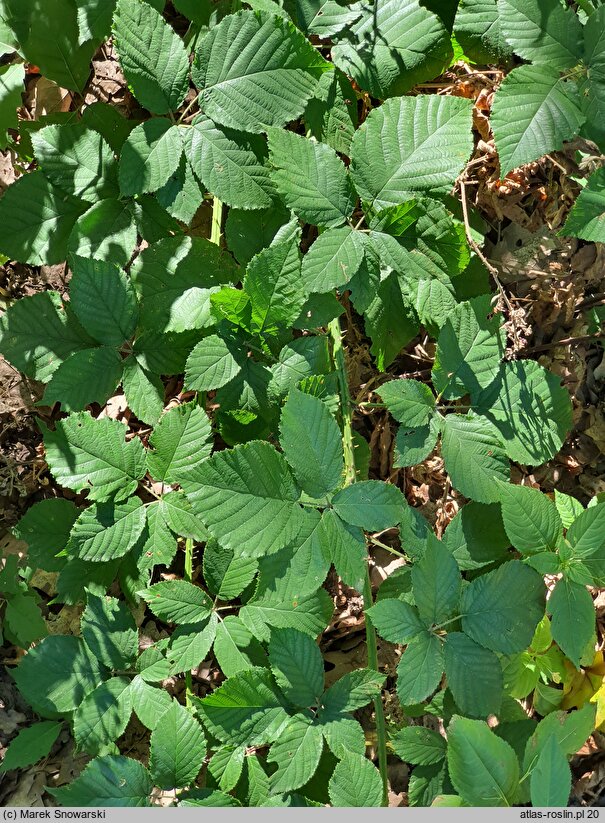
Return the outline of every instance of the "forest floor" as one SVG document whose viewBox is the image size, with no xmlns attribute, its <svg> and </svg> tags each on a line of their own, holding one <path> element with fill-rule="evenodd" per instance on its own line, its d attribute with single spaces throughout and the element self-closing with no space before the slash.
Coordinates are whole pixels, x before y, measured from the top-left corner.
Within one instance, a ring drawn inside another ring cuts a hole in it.
<svg viewBox="0 0 605 823">
<path fill-rule="evenodd" d="M 531 357 L 560 376 L 574 401 L 574 426 L 557 458 L 524 477 L 524 483 L 549 492 L 556 488 L 586 502 L 595 494 L 605 490 L 605 360 L 603 346 L 589 325 L 590 313 L 585 309 L 605 303 L 605 247 L 557 236 L 579 187 L 574 179 L 591 171 L 576 164 L 576 150 L 586 148 L 580 143 L 513 172 L 503 181 L 498 180 L 498 166 L 486 116 L 501 73 L 495 70 L 475 70 L 459 63 L 432 85 L 438 92 L 474 99 L 477 147 L 455 191 L 484 220 L 485 256 L 497 274 L 500 306 L 505 309 L 510 357 Z M 0 555 L 25 551 L 9 531 L 31 504 L 46 497 L 70 495 L 55 485 L 45 463 L 37 420 L 48 421 L 57 410 L 33 407 L 42 394 L 41 386 L 24 378 L 0 357 Z M 370 476 L 395 481 L 404 489 L 408 502 L 418 508 L 441 534 L 464 500 L 450 487 L 438 453 L 411 469 L 393 469 L 392 446 L 394 435 L 386 410 L 368 409 L 355 415 L 354 426 L 371 446 Z M 55 805 L 43 786 L 69 781 L 79 773 L 89 758 L 75 753 L 69 734 L 64 731 L 46 761 L 36 767 L 0 776 L 0 805 Z M 333 622 L 324 636 L 323 651 L 331 679 L 363 664 L 366 656 L 362 598 L 333 581 L 332 590 L 336 607 Z M 0 312 L 13 300 L 47 289 L 67 291 L 65 266 L 37 268 L 10 263 L 0 269 Z M 596 733 L 572 760 L 575 802 L 595 806 L 605 794 L 605 737 Z M 349 310 L 345 342 L 349 356 L 351 393 L 356 402 L 377 400 L 371 393 L 382 380 L 374 365 L 361 322 Z M 94 63 L 95 72 L 87 91 L 87 104 L 99 99 L 114 104 L 132 117 L 135 104 L 127 89 L 114 56 L 104 45 Z M 31 711 L 20 701 L 9 675 L 0 668 L 0 754 L 18 729 L 31 723 Z M 71 107 L 71 95 L 35 74 L 29 78 L 24 113 L 29 118 Z M 390 375 L 422 379 L 429 376 L 435 344 L 422 334 L 410 343 L 389 369 Z M 80 608 L 55 605 L 44 609 L 52 633 L 78 633 Z M 376 586 L 403 562 L 382 549 L 373 550 L 372 581 Z M 407 767 L 398 762 L 391 772 L 392 805 L 406 805 Z M 120 748 L 126 753 L 143 752 L 144 729 L 132 721 Z M 0 155 L 0 193 L 16 178 L 16 158 L 8 152 Z M 52 597 L 53 575 L 38 572 L 34 583 L 46 604 Z M 600 643 L 605 645 L 605 591 L 595 590 Z M 122 395 L 115 395 L 102 411 L 121 418 L 126 410 Z M 393 647 L 385 643 L 380 650 L 380 662 L 390 669 L 397 661 Z M 158 627 L 151 620 L 141 628 L 152 639 L 158 639 Z M 8 663 L 21 653 L 6 645 L 0 652 Z M 167 386 L 167 400 L 179 393 L 181 385 Z M 513 483 L 521 480 L 520 468 L 513 468 Z M 199 676 L 212 679 L 212 671 L 199 671 Z M 387 532 L 379 538 L 388 544 L 392 536 Z"/>
</svg>

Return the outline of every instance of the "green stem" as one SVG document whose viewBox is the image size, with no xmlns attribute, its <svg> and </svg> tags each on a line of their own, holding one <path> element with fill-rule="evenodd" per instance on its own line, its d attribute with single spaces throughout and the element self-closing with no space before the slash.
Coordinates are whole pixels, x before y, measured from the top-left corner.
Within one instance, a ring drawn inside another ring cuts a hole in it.
<svg viewBox="0 0 605 823">
<path fill-rule="evenodd" d="M 212 216 L 210 241 L 220 247 L 222 232 L 223 204 L 217 197 L 213 197 L 213 201 Z"/>
<path fill-rule="evenodd" d="M 193 540 L 190 538 L 186 538 L 185 545 L 185 561 L 184 576 L 186 581 L 191 583 L 193 576 Z M 192 701 L 193 693 L 191 672 L 189 670 L 186 674 L 186 703 L 187 707 L 192 707 Z"/>
<path fill-rule="evenodd" d="M 356 481 L 356 477 L 352 428 L 351 400 L 349 391 L 342 338 L 339 319 L 335 318 L 329 323 L 329 330 L 333 343 L 333 358 L 338 377 L 342 414 L 343 445 L 345 465 L 345 485 L 349 485 Z"/>
<path fill-rule="evenodd" d="M 343 449 L 345 465 L 345 486 L 356 482 L 356 475 L 352 428 L 352 411 L 340 325 L 338 317 L 329 323 L 329 331 L 333 345 L 333 359 L 338 378 L 341 408 Z M 379 769 L 383 787 L 382 806 L 388 806 L 388 782 L 386 726 L 381 694 L 373 700 L 375 713 Z M 366 616 L 366 640 L 368 659 L 368 666 L 374 670 L 379 672 L 376 631 L 370 621 Z M 369 552 L 363 591 L 364 605 L 366 611 L 373 603 L 369 567 Z"/>
</svg>

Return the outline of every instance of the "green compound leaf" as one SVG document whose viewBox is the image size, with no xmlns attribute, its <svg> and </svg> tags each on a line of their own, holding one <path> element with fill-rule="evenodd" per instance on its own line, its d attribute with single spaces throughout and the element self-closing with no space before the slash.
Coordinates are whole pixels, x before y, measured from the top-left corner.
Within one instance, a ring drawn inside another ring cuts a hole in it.
<svg viewBox="0 0 605 823">
<path fill-rule="evenodd" d="M 171 637 L 170 647 L 167 654 L 170 665 L 170 675 L 186 672 L 198 667 L 207 657 L 217 634 L 218 617 L 213 613 L 208 621 L 188 625 L 177 628 Z"/>
<path fill-rule="evenodd" d="M 385 679 L 384 675 L 374 670 L 365 668 L 366 669 L 357 669 L 346 674 L 327 689 L 322 699 L 322 718 L 326 719 L 334 717 L 344 712 L 352 712 L 367 705 L 371 699 L 377 696 Z"/>
<path fill-rule="evenodd" d="M 51 406 L 55 403 L 61 403 L 64 411 L 81 411 L 88 405 L 95 402 L 103 405 L 119 384 L 122 373 L 122 363 L 118 352 L 112 348 L 101 347 L 76 351 L 62 363 L 53 374 L 47 386 L 43 397 L 39 404 Z"/>
<path fill-rule="evenodd" d="M 68 238 L 77 219 L 87 209 L 88 204 L 54 187 L 40 170 L 25 175 L 8 188 L 0 200 L 0 221 L 3 227 L 2 237 L 0 241 L 0 252 L 12 259 L 33 265 L 52 265 L 64 261 L 67 255 Z"/>
<path fill-rule="evenodd" d="M 399 644 L 405 644 L 412 640 L 427 629 L 425 623 L 421 620 L 417 609 L 404 601 L 386 597 L 366 611 L 379 634 L 387 641 Z"/>
<path fill-rule="evenodd" d="M 141 807 L 151 805 L 149 796 L 153 787 L 153 781 L 147 769 L 138 761 L 119 755 L 108 755 L 94 759 L 88 764 L 82 774 L 66 787 L 48 790 L 63 806 L 98 807 Z"/>
<path fill-rule="evenodd" d="M 267 149 L 265 141 L 262 137 L 220 127 L 207 117 L 200 115 L 193 122 L 185 147 L 185 151 L 194 172 L 208 190 L 231 207 L 241 209 L 263 209 L 271 206 L 275 192 L 269 169 L 266 164 Z"/>
<path fill-rule="evenodd" d="M 128 668 L 138 653 L 138 632 L 134 620 L 125 603 L 111 597 L 100 597 L 88 591 L 87 598 L 87 605 L 81 620 L 81 634 L 86 644 L 96 659 L 109 668 L 115 670 Z"/>
<path fill-rule="evenodd" d="M 445 545 L 430 533 L 426 549 L 421 559 L 412 566 L 411 577 L 414 600 L 421 618 L 427 624 L 434 624 L 441 623 L 457 613 L 460 596 L 461 584 L 461 576 L 455 560 Z"/>
<path fill-rule="evenodd" d="M 55 431 L 45 430 L 44 435 L 47 463 L 57 482 L 76 491 L 88 490 L 90 500 L 104 501 L 113 496 L 116 501 L 123 500 L 134 492 L 140 479 L 145 474 L 145 458 L 142 443 L 137 437 L 125 443 L 126 428 L 121 422 L 107 418 L 93 419 L 89 413 L 81 412 L 57 421 Z"/>
<path fill-rule="evenodd" d="M 263 12 L 242 11 L 225 18 L 208 32 L 200 44 L 192 71 L 193 81 L 200 91 L 200 107 L 214 122 L 232 128 L 255 133 L 263 132 L 265 126 L 280 126 L 300 116 L 313 92 L 322 73 L 332 68 L 291 23 L 280 17 Z"/>
<path fill-rule="evenodd" d="M 171 705 L 172 699 L 166 690 L 162 688 L 156 688 L 144 681 L 139 674 L 132 680 L 130 690 L 132 699 L 133 709 L 140 722 L 148 729 L 152 731 L 155 727 L 165 712 Z"/>
<path fill-rule="evenodd" d="M 602 585 L 602 581 L 605 576 L 604 552 L 605 546 L 605 504 L 601 503 L 590 507 L 577 516 L 567 532 L 567 539 L 571 547 L 574 560 L 581 560 L 582 565 L 589 570 L 596 585 Z"/>
<path fill-rule="evenodd" d="M 273 245 L 261 251 L 249 262 L 243 284 L 244 293 L 249 296 L 251 316 L 250 323 L 252 331 L 256 334 L 277 335 L 281 329 L 290 327 L 297 318 L 305 302 L 305 293 L 301 284 L 301 263 L 297 240 L 287 240 Z M 236 291 L 237 296 L 242 296 L 242 291 Z"/>
<path fill-rule="evenodd" d="M 206 754 L 206 742 L 203 731 L 199 723 L 190 712 L 173 699 L 169 708 L 162 716 L 152 732 L 150 744 L 150 771 L 155 784 L 164 789 L 181 788 L 192 784 L 201 768 Z"/>
<path fill-rule="evenodd" d="M 565 8 L 553 0 L 498 0 L 498 15 L 503 36 L 517 54 L 524 59 L 560 70 L 575 66 L 582 57 L 582 27 L 576 13 L 569 8 Z"/>
<path fill-rule="evenodd" d="M 106 197 L 116 196 L 118 192 L 113 153 L 110 147 L 98 133 L 81 124 L 71 125 L 49 125 L 32 135 L 32 142 L 36 158 L 46 177 L 51 183 L 69 194 L 93 202 Z"/>
<path fill-rule="evenodd" d="M 294 715 L 271 748 L 267 761 L 277 763 L 277 768 L 271 778 L 271 788 L 274 793 L 291 791 L 305 785 L 312 777 L 316 771 L 322 754 L 323 742 L 322 728 L 313 720 L 303 715 Z"/>
<path fill-rule="evenodd" d="M 520 66 L 509 73 L 495 95 L 491 120 L 501 164 L 500 176 L 504 177 L 512 169 L 540 158 L 545 154 L 562 148 L 564 142 L 572 139 L 578 132 L 585 119 L 580 109 L 580 100 L 576 85 L 571 81 L 562 79 L 557 69 L 541 66 Z"/>
<path fill-rule="evenodd" d="M 501 484 L 500 489 L 504 527 L 512 545 L 521 552 L 527 554 L 555 550 L 562 535 L 562 523 L 554 503 L 537 489 L 509 484 Z"/>
<path fill-rule="evenodd" d="M 433 414 L 435 406 L 435 400 L 429 386 L 412 379 L 401 379 L 388 382 L 376 390 L 392 415 L 397 421 L 411 428 L 421 427 L 428 423 Z"/>
<path fill-rule="evenodd" d="M 91 68 L 90 64 L 92 56 L 100 41 L 89 40 L 82 43 L 79 33 L 76 4 L 66 0 L 58 0 L 53 7 L 53 12 L 50 16 L 43 0 L 7 0 L 3 5 L 3 16 L 16 35 L 18 43 L 11 40 L 10 52 L 16 47 L 26 59 L 40 68 L 41 74 L 61 87 L 82 93 L 90 74 Z"/>
<path fill-rule="evenodd" d="M 552 616 L 551 626 L 553 639 L 575 666 L 579 669 L 581 659 L 594 639 L 595 635 L 595 614 L 593 600 L 585 586 L 564 578 L 558 581 L 548 601 L 548 611 Z"/>
<path fill-rule="evenodd" d="M 323 401 L 293 387 L 282 410 L 280 422 L 280 441 L 285 457 L 302 489 L 312 498 L 321 498 L 340 485 L 344 466 L 341 435 L 338 425 Z"/>
<path fill-rule="evenodd" d="M 424 631 L 409 642 L 397 668 L 397 692 L 402 705 L 408 705 L 418 703 L 423 701 L 436 690 L 442 677 L 444 669 L 443 651 L 441 640 L 433 634 Z"/>
<path fill-rule="evenodd" d="M 332 53 L 335 64 L 347 74 L 353 77 L 362 89 L 381 99 L 406 93 L 415 85 L 442 73 L 451 60 L 450 35 L 441 19 L 417 0 L 388 0 L 375 9 L 370 6 L 359 6 L 362 13 L 361 20 L 353 24 L 333 49 Z"/>
<path fill-rule="evenodd" d="M 442 541 L 453 555 L 462 571 L 480 568 L 496 561 L 504 560 L 507 556 L 510 543 L 503 524 L 500 506 L 496 504 L 485 504 L 471 502 L 463 506 L 447 527 Z"/>
<path fill-rule="evenodd" d="M 140 103 L 152 113 L 163 114 L 177 110 L 188 90 L 189 60 L 182 41 L 157 11 L 148 4 L 139 0 L 119 0 L 114 17 L 114 35 L 121 66 L 127 81 Z"/>
<path fill-rule="evenodd" d="M 138 594 L 147 602 L 152 612 L 162 620 L 182 625 L 198 623 L 204 618 L 209 616 L 212 608 L 212 602 L 202 589 L 184 580 L 170 580 L 157 583 Z"/>
<path fill-rule="evenodd" d="M 552 458 L 560 448 L 572 424 L 571 400 L 567 391 L 561 387 L 559 377 L 543 368 L 534 361 L 516 361 L 502 364 L 497 379 L 488 387 L 478 394 L 474 403 L 474 408 L 494 423 L 499 431 L 506 452 L 510 459 L 524 464 L 538 465 Z"/>
<path fill-rule="evenodd" d="M 94 343 L 77 321 L 73 313 L 64 307 L 58 293 L 53 291 L 45 291 L 17 301 L 0 317 L 0 351 L 16 368 L 34 379 L 47 382 L 62 363 L 74 352 L 87 349 Z"/>
<path fill-rule="evenodd" d="M 332 228 L 320 234 L 303 259 L 302 270 L 302 282 L 306 291 L 310 293 L 325 293 L 345 285 L 358 273 L 364 261 L 365 243 L 365 236 L 360 232 L 346 226 L 341 228 Z"/>
<path fill-rule="evenodd" d="M 445 758 L 447 749 L 447 740 L 437 732 L 422 726 L 410 726 L 399 730 L 393 735 L 390 742 L 396 754 L 405 762 L 417 765 L 431 765 L 442 762 Z"/>
<path fill-rule="evenodd" d="M 336 68 L 334 72 L 325 72 L 320 79 L 315 95 L 309 102 L 305 111 L 304 118 L 306 127 L 317 140 L 326 143 L 339 152 L 349 156 L 351 141 L 358 123 L 357 101 L 355 92 L 347 76 Z"/>
<path fill-rule="evenodd" d="M 167 182 L 156 193 L 156 198 L 159 204 L 165 208 L 171 216 L 187 225 L 190 225 L 203 201 L 204 191 L 193 172 L 191 165 L 185 156 L 182 156 L 176 171 L 172 174 Z M 192 132 L 188 132 L 183 139 L 184 147 Z"/>
<path fill-rule="evenodd" d="M 403 425 L 399 427 L 395 438 L 394 461 L 394 466 L 398 468 L 416 465 L 424 461 L 434 449 L 437 443 L 439 432 L 439 418 L 434 416 L 428 425 L 415 429 L 409 429 Z"/>
<path fill-rule="evenodd" d="M 325 719 L 320 716 L 322 734 L 331 752 L 340 760 L 347 753 L 351 753 L 363 755 L 365 751 L 365 738 L 363 730 L 359 722 L 350 717 L 344 716 L 337 716 L 333 719 Z"/>
<path fill-rule="evenodd" d="M 276 687 L 271 672 L 263 668 L 251 668 L 230 678 L 218 689 L 202 700 L 196 700 L 195 705 L 204 723 L 212 734 L 220 740 L 234 745 L 259 746 L 277 739 L 283 730 L 289 718 Z"/>
<path fill-rule="evenodd" d="M 272 595 L 268 593 L 251 601 L 239 611 L 241 619 L 255 636 L 265 640 L 269 639 L 271 628 L 295 628 L 314 637 L 323 632 L 329 623 L 333 613 L 333 604 L 331 598 L 322 588 L 315 592 L 298 598 L 293 601 L 291 597 L 282 599 L 283 595 Z"/>
<path fill-rule="evenodd" d="M 115 199 L 108 199 L 96 203 L 77 220 L 69 236 L 68 246 L 69 256 L 76 255 L 84 258 L 88 257 L 117 264 L 124 265 L 130 260 L 137 242 L 137 229 L 132 202 Z"/>
<path fill-rule="evenodd" d="M 219 389 L 224 386 L 240 373 L 242 367 L 234 355 L 235 348 L 233 344 L 228 342 L 216 334 L 212 334 L 199 342 L 187 359 L 187 364 L 185 372 L 185 385 L 194 391 L 207 391 L 211 389 Z"/>
<path fill-rule="evenodd" d="M 118 346 L 131 338 L 136 328 L 138 317 L 138 310 L 135 293 L 131 283 L 120 268 L 110 263 L 103 263 L 76 257 L 71 259 L 72 277 L 70 283 L 70 305 L 74 313 L 90 334 L 101 343 L 108 346 Z"/>
<path fill-rule="evenodd" d="M 210 591 L 222 600 L 229 600 L 240 595 L 251 582 L 258 569 L 258 561 L 253 558 L 236 557 L 233 550 L 220 546 L 215 540 L 208 540 L 203 556 L 204 578 Z"/>
<path fill-rule="evenodd" d="M 395 98 L 387 101 L 380 107 L 372 111 L 353 139 L 351 150 L 351 170 L 353 183 L 362 198 L 371 202 L 378 208 L 400 204 L 407 192 L 428 190 L 445 193 L 450 189 L 467 160 L 472 150 L 471 117 L 471 102 L 458 98 L 433 95 L 421 95 L 416 97 Z"/>
<path fill-rule="evenodd" d="M 346 168 L 334 150 L 326 145 L 282 129 L 271 129 L 268 134 L 270 161 L 274 169 L 272 176 L 277 188 L 287 207 L 305 222 L 324 227 L 340 226 L 351 216 L 357 199 Z"/>
<path fill-rule="evenodd" d="M 331 803 L 335 807 L 378 807 L 382 805 L 382 799 L 383 789 L 380 775 L 376 767 L 362 755 L 347 752 L 336 766 L 329 782 L 329 794 Z"/>
<path fill-rule="evenodd" d="M 583 506 L 577 499 L 555 489 L 554 494 L 554 500 L 556 508 L 564 528 L 569 528 L 573 522 L 584 510 Z"/>
<path fill-rule="evenodd" d="M 350 524 L 364 529 L 368 531 L 377 531 L 398 525 L 404 515 L 405 500 L 400 490 L 395 486 L 378 481 L 370 480 L 356 483 L 344 488 L 335 495 L 332 501 L 333 508 L 337 515 Z"/>
<path fill-rule="evenodd" d="M 36 763 L 49 754 L 61 731 L 62 723 L 54 721 L 42 721 L 22 729 L 10 743 L 6 751 L 0 767 L 0 774 L 9 771 L 26 767 Z"/>
<path fill-rule="evenodd" d="M 95 562 L 106 562 L 123 556 L 132 548 L 143 532 L 146 514 L 141 500 L 135 496 L 119 504 L 112 502 L 97 503 L 83 511 L 73 526 L 67 548 L 69 554 L 78 556 L 81 560 Z"/>
<path fill-rule="evenodd" d="M 269 647 L 269 659 L 276 682 L 287 699 L 295 706 L 308 707 L 317 705 L 324 689 L 324 670 L 322 657 L 317 643 L 307 634 L 288 628 L 272 629 Z"/>
<path fill-rule="evenodd" d="M 23 697 L 40 716 L 52 718 L 73 711 L 81 704 L 85 696 L 93 690 L 103 679 L 103 668 L 86 648 L 82 641 L 73 636 L 49 636 L 28 652 L 12 674 Z M 41 681 L 45 683 L 43 691 L 39 688 Z"/>
<path fill-rule="evenodd" d="M 119 180 L 122 197 L 156 191 L 166 184 L 179 165 L 182 151 L 182 141 L 178 126 L 172 126 L 168 119 L 160 118 L 152 118 L 133 129 L 122 148 L 119 166 Z"/>
<path fill-rule="evenodd" d="M 503 677 L 501 663 L 495 654 L 479 645 L 461 632 L 452 632 L 446 636 L 444 648 L 445 671 L 448 685 L 459 709 L 469 716 L 486 718 L 489 714 L 499 714 L 503 693 Z"/>
<path fill-rule="evenodd" d="M 605 242 L 605 169 L 599 169 L 591 174 L 586 185 L 581 191 L 572 208 L 560 233 L 566 236 L 578 237 L 584 240 L 592 242 Z"/>
<path fill-rule="evenodd" d="M 303 514 L 297 502 L 299 495 L 284 458 L 269 444 L 257 441 L 237 446 L 233 450 L 220 452 L 201 464 L 183 485 L 195 513 L 199 515 L 213 536 L 225 546 L 245 555 L 258 557 L 278 550 L 295 538 L 302 526 Z"/>
<path fill-rule="evenodd" d="M 129 356 L 122 363 L 123 367 L 122 384 L 125 397 L 131 411 L 142 421 L 152 425 L 156 424 L 164 408 L 164 385 L 159 377 L 143 369 L 134 356 Z"/>
<path fill-rule="evenodd" d="M 568 761 L 555 736 L 551 735 L 541 749 L 537 762 L 532 771 L 530 781 L 531 801 L 533 806 L 548 807 L 566 807 L 571 793 L 572 776 Z"/>
<path fill-rule="evenodd" d="M 13 529 L 13 535 L 28 544 L 28 558 L 31 565 L 46 571 L 59 571 L 65 564 L 65 559 L 57 557 L 58 553 L 64 549 L 67 544 L 72 527 L 79 514 L 79 509 L 70 501 L 60 498 L 55 498 L 40 501 L 31 506 Z"/>
<path fill-rule="evenodd" d="M 226 745 L 217 750 L 213 755 L 208 765 L 208 770 L 221 789 L 226 792 L 233 790 L 238 783 L 244 767 L 245 747 L 234 747 Z"/>
<path fill-rule="evenodd" d="M 442 422 L 442 453 L 446 469 L 450 475 L 453 486 L 467 496 L 479 502 L 486 503 L 497 502 L 501 498 L 497 479 L 508 481 L 510 474 L 509 462 L 503 447 L 500 434 L 494 424 L 484 418 L 473 415 L 448 414 Z"/>
<path fill-rule="evenodd" d="M 447 399 L 458 399 L 470 391 L 477 391 L 488 386 L 497 376 L 499 364 L 504 354 L 506 343 L 506 338 L 500 315 L 494 315 L 490 296 L 485 295 L 457 305 L 440 330 L 432 375 L 433 384 L 440 395 Z"/>
<path fill-rule="evenodd" d="M 4 627 L 6 635 L 19 647 L 26 648 L 32 643 L 48 634 L 46 623 L 40 611 L 38 604 L 39 599 L 36 593 L 32 592 L 19 592 L 11 596 L 7 603 L 4 618 Z"/>
<path fill-rule="evenodd" d="M 125 677 L 114 677 L 100 684 L 94 691 L 90 692 L 76 710 L 73 717 L 74 735 L 78 748 L 91 754 L 98 754 L 104 746 L 115 742 L 124 732 L 129 721 L 132 710 L 132 698 L 130 692 L 130 680 Z"/>
<path fill-rule="evenodd" d="M 146 506 L 146 525 L 141 539 L 144 543 L 137 564 L 139 569 L 149 569 L 158 564 L 169 566 L 173 559 L 177 549 L 176 540 L 166 520 L 166 506 L 163 505 L 163 501 L 156 501 Z"/>
<path fill-rule="evenodd" d="M 242 671 L 266 664 L 266 654 L 260 643 L 238 617 L 229 614 L 217 627 L 213 651 L 222 671 L 227 677 L 231 677 Z"/>
<path fill-rule="evenodd" d="M 482 64 L 509 60 L 511 56 L 511 48 L 504 38 L 498 12 L 496 0 L 460 0 L 456 14 L 454 26 L 454 36 L 466 55 L 474 61 Z"/>
<path fill-rule="evenodd" d="M 222 284 L 239 280 L 236 266 L 231 256 L 203 237 L 169 237 L 155 243 L 141 253 L 132 268 L 131 275 L 142 305 L 140 311 L 140 324 L 143 329 L 152 332 L 182 332 L 214 325 L 214 319 L 211 313 L 210 295 Z M 166 367 L 158 370 L 162 373 L 175 373 Z"/>
<path fill-rule="evenodd" d="M 503 740 L 497 737 L 483 721 L 454 716 L 448 728 L 448 770 L 454 787 L 468 805 L 475 806 L 509 806 L 514 804 L 519 790 L 519 763 L 513 749 Z"/>
<path fill-rule="evenodd" d="M 19 123 L 17 111 L 22 102 L 22 94 L 24 89 L 25 67 L 22 63 L 0 67 L 0 149 L 4 150 L 8 146 L 9 140 L 8 129 L 17 129 Z"/>
<path fill-rule="evenodd" d="M 337 573 L 344 583 L 358 591 L 362 590 L 366 572 L 367 554 L 363 532 L 357 527 L 346 524 L 332 510 L 325 510 L 322 515 L 320 527 L 318 535 L 324 557 L 331 561 L 335 568 Z"/>
<path fill-rule="evenodd" d="M 153 478 L 168 483 L 180 483 L 181 479 L 190 475 L 211 453 L 212 447 L 211 426 L 209 418 L 202 408 L 193 401 L 171 409 L 163 415 L 149 439 L 152 450 L 147 452 L 147 468 Z"/>
<path fill-rule="evenodd" d="M 460 607 L 463 631 L 481 645 L 496 652 L 511 654 L 523 651 L 530 645 L 536 626 L 543 616 L 545 594 L 543 580 L 539 574 L 519 561 L 513 560 L 475 579 L 463 590 Z"/>
</svg>

